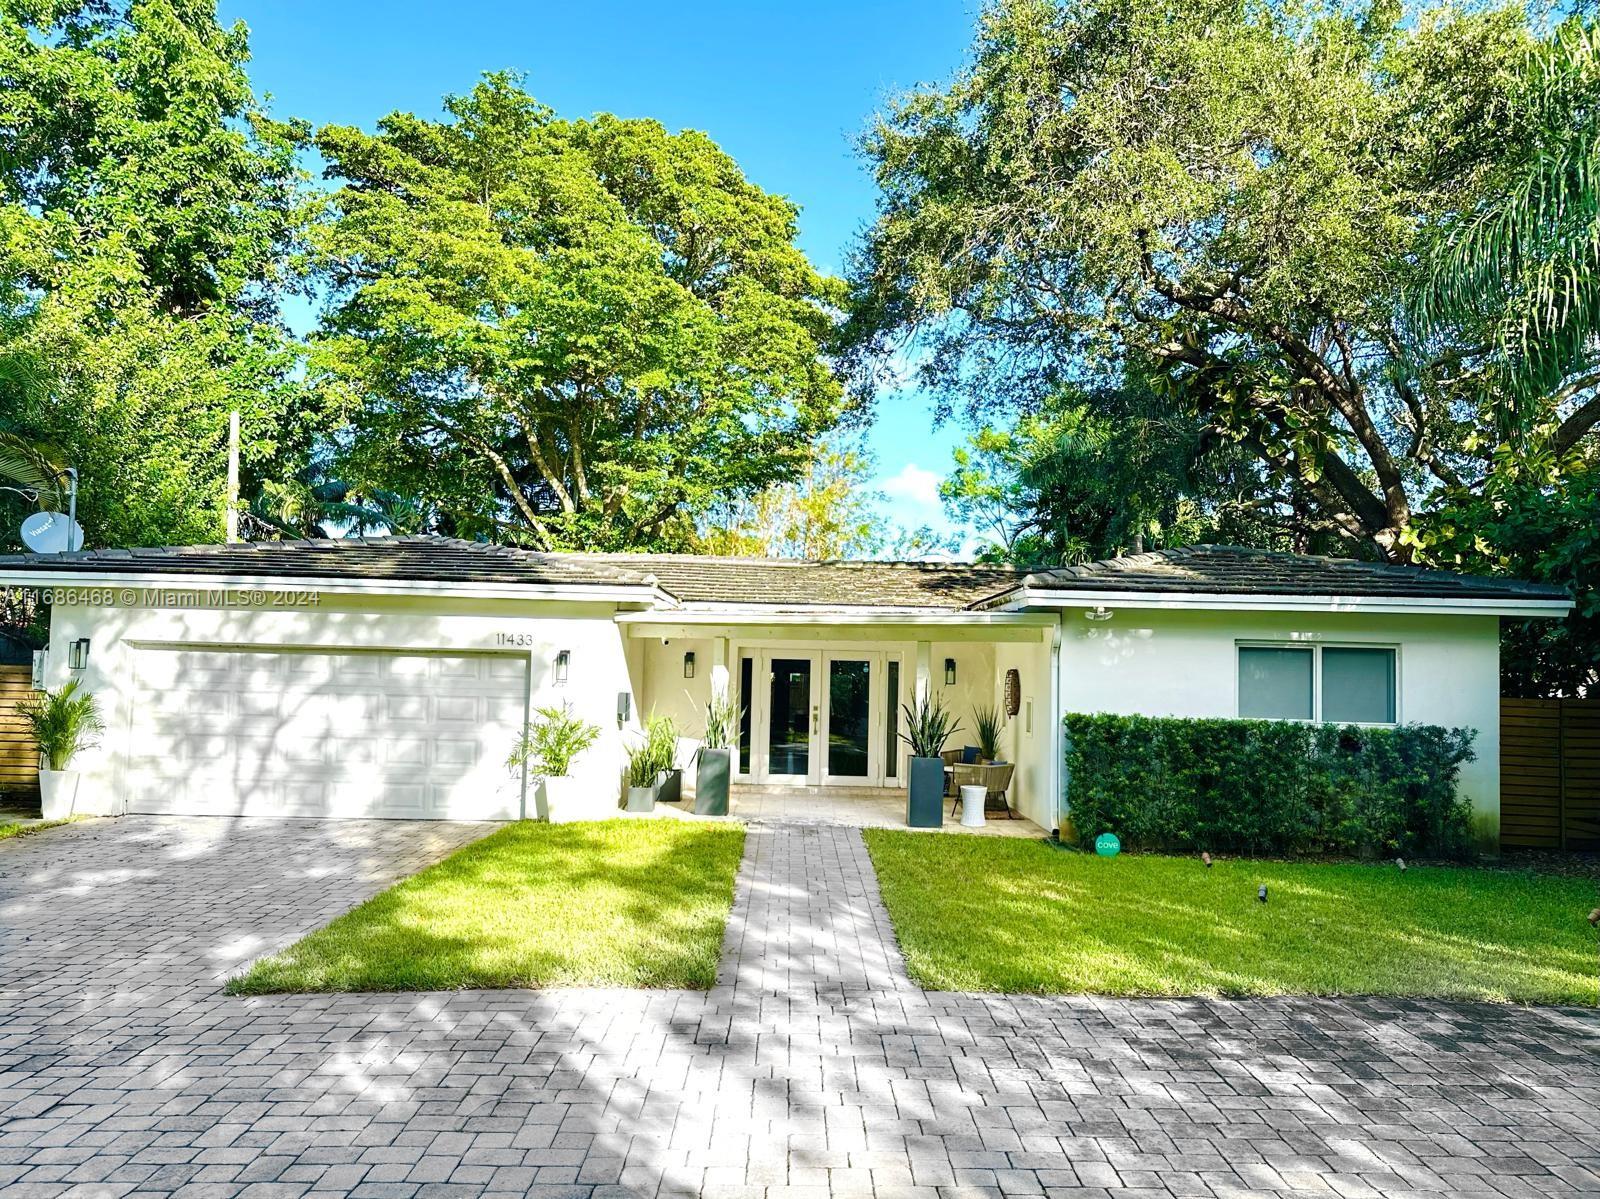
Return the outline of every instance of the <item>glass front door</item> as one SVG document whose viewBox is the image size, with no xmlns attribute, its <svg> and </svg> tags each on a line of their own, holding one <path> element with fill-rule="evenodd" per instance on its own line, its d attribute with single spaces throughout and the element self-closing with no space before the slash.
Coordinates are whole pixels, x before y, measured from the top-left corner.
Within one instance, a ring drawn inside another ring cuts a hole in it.
<svg viewBox="0 0 1600 1199">
<path fill-rule="evenodd" d="M 808 781 L 812 776 L 815 763 L 814 744 L 818 722 L 817 707 L 814 692 L 816 658 L 813 654 L 787 657 L 774 655 L 770 658 L 766 750 L 766 775 L 771 780 Z"/>
<path fill-rule="evenodd" d="M 834 652 L 775 648 L 757 649 L 740 659 L 738 703 L 742 706 L 739 742 L 742 777 L 758 783 L 894 786 L 901 771 L 896 710 L 901 696 L 903 661 L 900 652 L 872 650 Z"/>
<path fill-rule="evenodd" d="M 868 782 L 872 773 L 872 700 L 873 664 L 870 659 L 843 659 L 830 657 L 827 663 L 827 701 L 826 774 L 829 780 Z"/>
</svg>

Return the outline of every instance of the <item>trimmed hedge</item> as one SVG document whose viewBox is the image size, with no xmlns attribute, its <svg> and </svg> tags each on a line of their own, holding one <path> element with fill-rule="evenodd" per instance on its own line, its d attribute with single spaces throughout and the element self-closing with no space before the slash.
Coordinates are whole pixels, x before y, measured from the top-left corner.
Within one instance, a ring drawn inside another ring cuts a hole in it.
<svg viewBox="0 0 1600 1199">
<path fill-rule="evenodd" d="M 1459 768 L 1473 757 L 1474 730 L 1418 725 L 1376 728 L 1271 721 L 1070 714 L 1066 718 L 1069 817 L 1083 843 L 1108 830 L 1131 848 L 1259 854 L 1295 854 L 1460 856 L 1468 850 L 1470 805 L 1458 795 Z"/>
</svg>

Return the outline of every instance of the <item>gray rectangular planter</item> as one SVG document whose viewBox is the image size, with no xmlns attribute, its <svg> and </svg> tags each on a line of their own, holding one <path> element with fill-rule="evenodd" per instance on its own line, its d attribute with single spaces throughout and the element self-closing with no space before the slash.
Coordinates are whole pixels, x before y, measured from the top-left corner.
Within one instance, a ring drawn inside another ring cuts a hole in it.
<svg viewBox="0 0 1600 1199">
<path fill-rule="evenodd" d="M 726 748 L 715 749 L 703 748 L 699 755 L 694 806 L 694 813 L 705 815 L 727 815 L 729 810 L 729 788 L 732 751 Z"/>
<path fill-rule="evenodd" d="M 944 765 L 942 758 L 911 757 L 909 768 L 907 815 L 907 826 L 918 828 L 936 828 L 942 826 L 943 813 Z"/>
</svg>

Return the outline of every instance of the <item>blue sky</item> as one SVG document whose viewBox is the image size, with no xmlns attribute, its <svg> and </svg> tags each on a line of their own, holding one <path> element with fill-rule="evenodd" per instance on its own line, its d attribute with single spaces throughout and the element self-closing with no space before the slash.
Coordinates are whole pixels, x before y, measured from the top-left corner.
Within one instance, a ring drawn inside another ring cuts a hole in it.
<svg viewBox="0 0 1600 1199">
<path fill-rule="evenodd" d="M 466 91 L 485 69 L 524 71 L 530 92 L 565 117 L 604 111 L 704 130 L 737 160 L 753 182 L 799 204 L 802 247 L 823 270 L 840 271 L 851 243 L 873 213 L 874 189 L 851 144 L 886 98 L 918 82 L 944 80 L 957 68 L 970 38 L 977 5 L 956 0 L 814 0 L 804 5 L 767 0 L 547 3 L 396 0 L 221 0 L 223 19 L 244 21 L 251 29 L 252 78 L 279 115 L 366 126 L 396 108 L 434 115 L 444 93 Z M 933 430 L 930 407 L 920 395 L 902 394 L 882 397 L 869 439 L 891 522 L 909 528 L 928 523 L 947 528 L 932 490 L 965 432 L 955 427 Z"/>
</svg>

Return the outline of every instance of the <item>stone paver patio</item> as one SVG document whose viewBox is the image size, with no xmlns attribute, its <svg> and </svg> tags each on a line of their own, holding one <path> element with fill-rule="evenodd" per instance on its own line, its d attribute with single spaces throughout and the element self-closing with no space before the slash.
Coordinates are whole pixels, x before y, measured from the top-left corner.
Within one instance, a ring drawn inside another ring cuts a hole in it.
<svg viewBox="0 0 1600 1199">
<path fill-rule="evenodd" d="M 487 830 L 483 826 L 130 818 L 75 826 L 0 847 L 0 1194 L 11 1197 L 156 1195 L 437 1197 L 698 1194 L 713 1196 L 930 1195 L 1600 1195 L 1600 1017 L 1588 1012 L 1380 1001 L 1132 1001 L 925 994 L 906 979 L 858 831 L 844 828 L 753 825 L 726 940 L 723 979 L 711 993 L 584 991 L 226 998 L 218 984 L 242 964 Z"/>
</svg>

